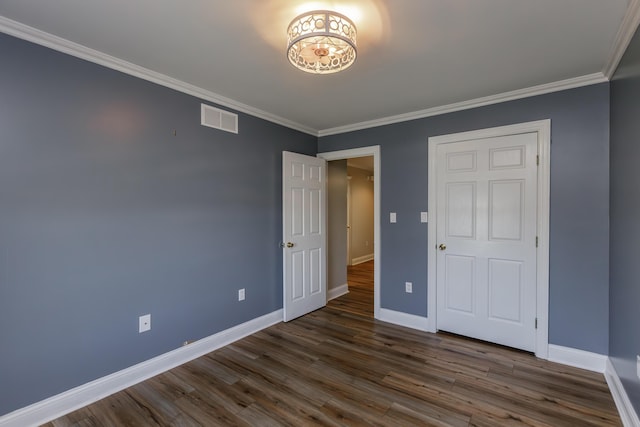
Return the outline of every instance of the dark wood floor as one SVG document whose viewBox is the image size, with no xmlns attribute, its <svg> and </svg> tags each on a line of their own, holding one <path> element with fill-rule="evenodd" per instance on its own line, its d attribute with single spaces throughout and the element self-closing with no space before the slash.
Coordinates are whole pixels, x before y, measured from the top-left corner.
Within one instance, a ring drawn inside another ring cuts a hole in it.
<svg viewBox="0 0 640 427">
<path fill-rule="evenodd" d="M 329 302 L 329 306 L 349 313 L 361 315 L 366 317 L 373 318 L 374 294 L 374 261 L 369 261 L 364 263 L 347 267 L 347 278 L 349 289 L 349 293 L 339 298 L 333 300 Z"/>
<path fill-rule="evenodd" d="M 309 425 L 440 426 L 617 426 L 621 424 L 603 375 L 539 360 L 530 354 L 451 335 L 420 332 L 373 320 L 371 313 L 373 291 L 361 291 L 371 302 L 356 301 L 354 307 L 345 302 L 360 294 L 359 285 L 353 282 L 350 293 L 322 309 L 290 322 L 276 325 L 47 424 L 51 426 L 305 426 Z M 362 265 L 362 271 L 373 266 Z"/>
</svg>

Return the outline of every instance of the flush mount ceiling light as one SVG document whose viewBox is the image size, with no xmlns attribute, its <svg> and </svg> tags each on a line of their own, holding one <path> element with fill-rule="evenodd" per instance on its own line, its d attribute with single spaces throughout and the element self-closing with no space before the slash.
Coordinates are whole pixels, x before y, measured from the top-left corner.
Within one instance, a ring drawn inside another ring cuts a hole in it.
<svg viewBox="0 0 640 427">
<path fill-rule="evenodd" d="M 318 74 L 327 74 L 341 71 L 349 67 L 355 62 L 357 54 L 356 43 L 356 26 L 348 17 L 336 12 L 324 10 L 318 10 L 302 14 L 293 19 L 288 28 L 288 41 L 287 56 L 292 65 L 303 71 Z"/>
</svg>

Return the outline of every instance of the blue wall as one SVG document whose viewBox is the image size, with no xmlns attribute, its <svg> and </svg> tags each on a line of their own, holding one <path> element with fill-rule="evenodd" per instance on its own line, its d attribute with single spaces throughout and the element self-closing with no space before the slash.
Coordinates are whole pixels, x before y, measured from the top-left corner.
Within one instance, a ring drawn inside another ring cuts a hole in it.
<svg viewBox="0 0 640 427">
<path fill-rule="evenodd" d="M 610 272 L 610 357 L 615 368 L 637 413 L 640 413 L 640 381 L 636 375 L 636 355 L 640 354 L 640 263 L 638 259 L 640 252 L 640 55 L 640 33 L 636 33 L 624 56 L 611 84 L 611 209 Z"/>
<path fill-rule="evenodd" d="M 240 113 L 238 135 L 200 126 L 200 100 L 190 96 L 41 47 L 0 34 L 0 275 L 0 415 L 11 411 L 179 347 L 183 341 L 201 338 L 282 308 L 281 207 L 281 151 L 286 150 L 315 155 L 317 138 Z M 138 335 L 138 315 L 152 313 L 152 331 Z M 237 288 L 246 287 L 247 301 L 237 302 Z"/>
<path fill-rule="evenodd" d="M 320 138 L 317 149 L 322 152 L 374 145 L 381 145 L 381 306 L 385 308 L 422 316 L 427 315 L 427 226 L 419 222 L 419 211 L 427 211 L 427 137 L 544 119 L 552 119 L 550 227 L 550 343 L 604 354 L 608 354 L 609 162 L 609 84 L 596 85 L 428 118 Z M 413 294 L 404 293 L 404 281 L 413 281 Z M 397 212 L 398 221 L 395 225 L 388 222 L 389 212 Z"/>
</svg>

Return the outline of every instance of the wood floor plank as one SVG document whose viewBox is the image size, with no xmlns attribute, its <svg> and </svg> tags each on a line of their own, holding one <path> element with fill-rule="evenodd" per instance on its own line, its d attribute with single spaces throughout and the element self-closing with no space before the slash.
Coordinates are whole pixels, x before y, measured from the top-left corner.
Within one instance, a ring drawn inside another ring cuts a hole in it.
<svg viewBox="0 0 640 427">
<path fill-rule="evenodd" d="M 224 406 L 219 405 L 210 398 L 203 398 L 196 392 L 188 395 L 175 401 L 175 405 L 179 408 L 199 425 L 203 426 L 216 425 L 242 425 L 249 426 L 249 424 L 244 423 L 239 420 L 236 413 L 229 412 Z"/>
<path fill-rule="evenodd" d="M 415 410 L 397 403 L 394 403 L 383 419 L 395 422 L 399 425 L 427 425 L 437 427 L 468 427 L 470 417 L 464 417 L 453 412 L 445 413 L 438 411 L 421 409 Z"/>
<path fill-rule="evenodd" d="M 266 383 L 264 379 L 256 378 L 247 378 L 242 380 L 239 386 L 252 395 L 255 399 L 257 404 L 268 412 L 271 416 L 288 424 L 295 425 L 309 425 L 311 424 L 336 426 L 340 424 L 333 420 L 321 411 L 319 406 L 314 405 L 311 401 L 296 393 L 285 384 L 275 387 L 271 384 Z"/>
<path fill-rule="evenodd" d="M 332 419 L 334 419 L 342 425 L 355 426 L 365 426 L 388 427 L 388 423 L 385 423 L 382 419 L 383 415 L 379 415 L 368 411 L 363 411 L 361 405 L 356 404 L 354 405 L 352 401 L 348 401 L 343 399 L 332 399 L 322 406 L 321 410 Z"/>
<path fill-rule="evenodd" d="M 409 329 L 373 319 L 373 261 L 349 268 L 349 293 L 330 302 L 327 307 L 287 323 L 280 323 L 51 422 L 46 427 L 159 426 L 303 426 L 318 425 L 341 426 L 466 426 L 485 427 L 508 426 L 552 427 L 573 426 L 621 426 L 621 421 L 602 375 L 538 359 L 532 354 L 446 333 L 433 334 Z"/>
</svg>

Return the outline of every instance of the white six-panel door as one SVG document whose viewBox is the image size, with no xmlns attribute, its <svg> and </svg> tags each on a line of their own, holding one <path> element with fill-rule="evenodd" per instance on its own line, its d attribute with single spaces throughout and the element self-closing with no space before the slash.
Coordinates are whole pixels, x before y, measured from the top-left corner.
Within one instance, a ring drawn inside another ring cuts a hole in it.
<svg viewBox="0 0 640 427">
<path fill-rule="evenodd" d="M 326 278 L 325 183 L 325 169 L 326 161 L 318 158 L 284 151 L 283 156 L 283 294 L 284 321 L 288 321 L 313 311 L 326 305 Z"/>
<path fill-rule="evenodd" d="M 437 329 L 443 330 L 534 352 L 536 344 L 536 286 L 537 142 L 538 136 L 536 132 L 437 145 L 437 256 L 436 260 L 437 304 Z"/>
</svg>

